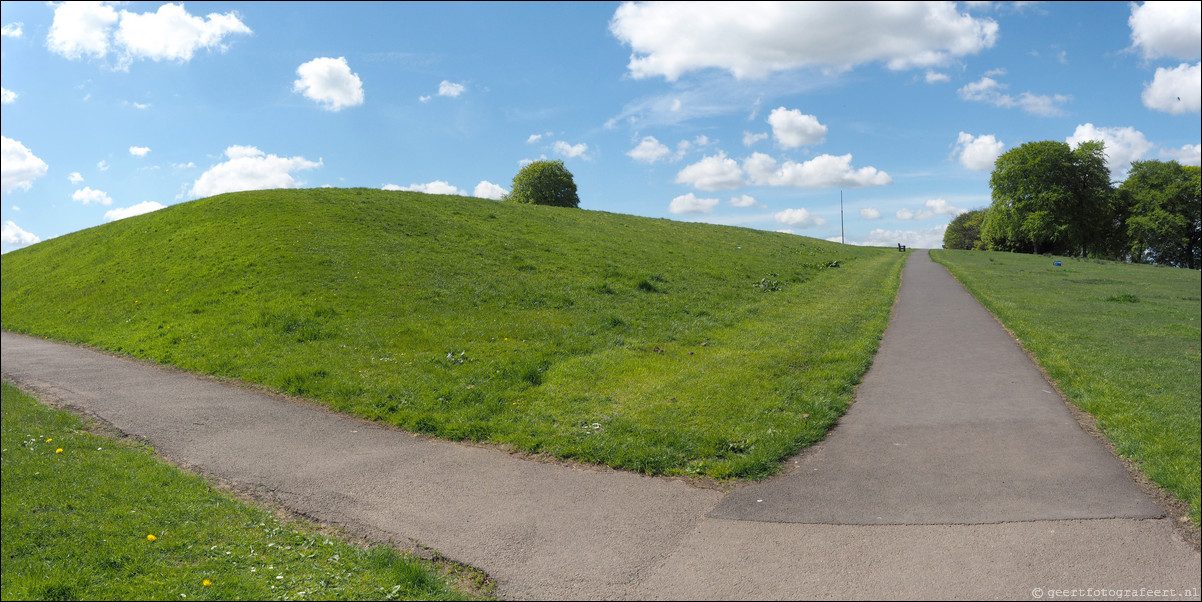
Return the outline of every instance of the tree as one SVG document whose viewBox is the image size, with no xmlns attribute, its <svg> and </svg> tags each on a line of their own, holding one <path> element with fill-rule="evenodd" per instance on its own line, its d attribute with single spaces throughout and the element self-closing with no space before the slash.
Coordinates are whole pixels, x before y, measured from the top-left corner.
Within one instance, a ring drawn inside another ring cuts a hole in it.
<svg viewBox="0 0 1202 602">
<path fill-rule="evenodd" d="M 970 250 L 982 248 L 981 237 L 981 226 L 987 210 L 982 208 L 961 214 L 953 219 L 949 224 L 945 232 L 942 245 L 947 249 Z"/>
<path fill-rule="evenodd" d="M 1126 181 L 1119 187 L 1120 198 L 1130 214 L 1125 221 L 1127 241 L 1132 261 L 1164 264 L 1193 269 L 1202 268 L 1202 184 L 1199 166 L 1181 166 L 1177 161 L 1152 161 L 1134 161 Z"/>
<path fill-rule="evenodd" d="M 998 157 L 990 180 L 993 202 L 982 226 L 982 240 L 989 249 L 1070 255 L 1106 255 L 1107 241 L 1112 229 L 1113 195 L 1103 142 L 1087 141 L 1072 150 L 1067 143 L 1051 141 L 1029 142 Z"/>
<path fill-rule="evenodd" d="M 550 161 L 543 160 L 531 163 L 523 167 L 513 179 L 512 191 L 504 198 L 515 202 L 564 207 L 579 207 L 576 185 L 571 174 L 560 160 Z"/>
</svg>

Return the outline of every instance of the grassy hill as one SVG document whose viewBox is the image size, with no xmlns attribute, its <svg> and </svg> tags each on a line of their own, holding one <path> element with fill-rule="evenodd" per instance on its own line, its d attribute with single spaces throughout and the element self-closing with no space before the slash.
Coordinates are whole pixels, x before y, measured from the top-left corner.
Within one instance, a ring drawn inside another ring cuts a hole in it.
<svg viewBox="0 0 1202 602">
<path fill-rule="evenodd" d="M 5 329 L 86 344 L 195 371 L 248 381 L 327 404 L 336 409 L 453 440 L 474 440 L 655 474 L 700 474 L 718 478 L 762 476 L 774 472 L 780 460 L 820 438 L 846 408 L 887 324 L 904 256 L 892 250 L 850 247 L 784 234 L 577 210 L 368 189 L 249 191 L 194 201 L 50 240 L 2 256 L 2 324 Z"/>
</svg>

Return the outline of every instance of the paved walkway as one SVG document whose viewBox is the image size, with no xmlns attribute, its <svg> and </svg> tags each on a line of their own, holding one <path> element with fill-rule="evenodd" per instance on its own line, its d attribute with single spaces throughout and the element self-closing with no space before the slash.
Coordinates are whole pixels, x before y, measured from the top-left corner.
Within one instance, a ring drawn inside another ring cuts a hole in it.
<svg viewBox="0 0 1202 602">
<path fill-rule="evenodd" d="M 1085 590 L 1173 590 L 1198 600 L 1202 561 L 1196 547 L 1179 539 L 1161 509 L 1143 494 L 1105 448 L 1082 430 L 1020 348 L 946 271 L 920 251 L 909 259 L 892 323 L 851 409 L 825 442 L 791 460 L 784 475 L 725 494 L 675 480 L 525 461 L 491 449 L 433 441 L 301 404 L 113 356 L 3 333 L 3 377 L 34 393 L 101 418 L 127 433 L 148 438 L 162 455 L 309 516 L 375 539 L 421 543 L 456 561 L 478 567 L 497 580 L 500 596 L 516 599 L 668 599 L 1031 598 L 1036 591 Z"/>
</svg>

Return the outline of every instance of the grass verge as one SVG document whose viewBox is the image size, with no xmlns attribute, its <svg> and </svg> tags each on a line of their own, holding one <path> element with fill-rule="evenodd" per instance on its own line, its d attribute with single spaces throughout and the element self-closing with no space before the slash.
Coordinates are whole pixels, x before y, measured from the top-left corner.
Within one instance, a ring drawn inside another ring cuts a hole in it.
<svg viewBox="0 0 1202 602">
<path fill-rule="evenodd" d="M 398 599 L 427 600 L 471 599 L 451 587 L 435 566 L 383 546 L 364 548 L 321 534 L 306 526 L 279 520 L 271 513 L 235 499 L 198 478 L 158 461 L 147 451 L 126 442 L 91 434 L 77 416 L 42 405 L 6 382 L 2 387 L 1 507 L 3 564 L 0 570 L 0 596 L 5 600 L 292 600 L 313 599 L 368 600 Z"/>
<path fill-rule="evenodd" d="M 335 409 L 451 440 L 472 440 L 652 474 L 687 474 L 719 478 L 756 478 L 778 471 L 779 461 L 821 438 L 847 407 L 886 327 L 905 255 L 890 250 L 845 246 L 794 235 L 552 207 L 366 189 L 315 189 L 234 193 L 185 203 L 39 243 L 3 256 L 3 327 L 9 330 L 86 344 L 199 372 L 248 381 L 324 403 Z"/>
<path fill-rule="evenodd" d="M 1187 504 L 1194 527 L 1199 525 L 1202 423 L 1199 343 L 1202 336 L 1199 271 L 1075 259 L 975 251 L 931 251 L 931 258 L 943 265 L 1020 340 L 1071 402 L 1094 417 L 1119 454 L 1133 461 L 1154 482 Z"/>
</svg>

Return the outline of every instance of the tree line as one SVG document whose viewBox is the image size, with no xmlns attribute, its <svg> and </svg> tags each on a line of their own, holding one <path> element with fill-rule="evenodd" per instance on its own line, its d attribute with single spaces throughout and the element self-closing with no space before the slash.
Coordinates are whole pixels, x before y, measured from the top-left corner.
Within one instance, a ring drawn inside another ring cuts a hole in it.
<svg viewBox="0 0 1202 602">
<path fill-rule="evenodd" d="M 992 200 L 991 206 L 960 215 L 949 224 L 944 236 L 945 249 L 979 249 L 1108 259 L 1202 269 L 1202 184 L 1199 167 L 1155 160 L 1133 162 L 1125 180 L 1116 187 L 1111 181 L 1103 141 L 1087 141 L 1074 148 L 1060 141 L 1029 142 L 1000 155 L 991 176 Z"/>
</svg>

